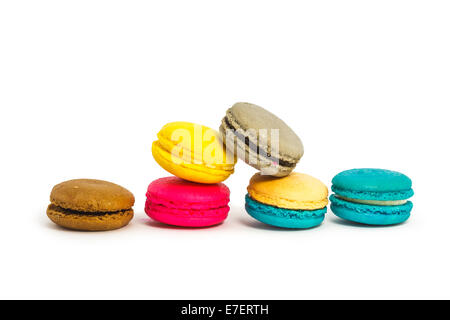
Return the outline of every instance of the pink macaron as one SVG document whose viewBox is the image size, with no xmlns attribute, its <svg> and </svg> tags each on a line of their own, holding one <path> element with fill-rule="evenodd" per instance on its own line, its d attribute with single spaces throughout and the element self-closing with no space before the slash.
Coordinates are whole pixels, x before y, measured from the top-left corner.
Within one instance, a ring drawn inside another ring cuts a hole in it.
<svg viewBox="0 0 450 320">
<path fill-rule="evenodd" d="M 215 225 L 222 222 L 226 219 L 230 209 L 228 205 L 230 193 L 229 189 L 222 183 L 208 185 L 191 182 L 175 177 L 165 177 L 153 181 L 149 186 L 146 194 L 147 198 L 145 210 L 148 216 L 157 221 L 171 225 L 187 227 L 203 227 Z"/>
</svg>

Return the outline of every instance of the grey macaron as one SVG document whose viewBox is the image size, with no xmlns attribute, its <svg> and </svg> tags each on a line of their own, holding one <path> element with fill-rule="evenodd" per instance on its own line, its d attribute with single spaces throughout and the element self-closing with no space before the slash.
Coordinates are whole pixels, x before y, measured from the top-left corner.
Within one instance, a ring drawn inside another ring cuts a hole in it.
<svg viewBox="0 0 450 320">
<path fill-rule="evenodd" d="M 297 163 L 303 155 L 304 151 L 303 145 L 300 139 L 290 127 L 286 123 L 270 112 L 259 106 L 249 103 L 240 102 L 233 105 L 227 112 L 221 123 L 220 129 L 224 142 L 229 150 L 235 152 L 239 158 L 260 171 L 264 174 L 280 177 L 286 176 L 293 171 Z"/>
</svg>

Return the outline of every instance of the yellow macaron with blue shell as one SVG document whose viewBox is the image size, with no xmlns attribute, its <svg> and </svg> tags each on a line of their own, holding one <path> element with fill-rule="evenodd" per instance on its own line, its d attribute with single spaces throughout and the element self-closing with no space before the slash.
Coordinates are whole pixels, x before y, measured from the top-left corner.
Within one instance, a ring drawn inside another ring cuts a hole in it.
<svg viewBox="0 0 450 320">
<path fill-rule="evenodd" d="M 310 228 L 320 225 L 323 220 L 327 210 L 328 198 L 328 189 L 321 181 L 307 174 L 292 172 L 287 176 L 280 178 L 264 175 L 260 173 L 255 174 L 251 179 L 247 191 L 245 208 L 249 215 L 261 222 L 271 225 L 284 228 L 297 228 L 301 229 Z"/>
<path fill-rule="evenodd" d="M 160 166 L 172 174 L 178 177 L 189 181 L 201 183 L 212 184 L 221 182 L 225 180 L 234 172 L 234 168 L 237 158 L 226 149 L 221 139 L 219 132 L 208 127 L 201 125 L 188 122 L 173 122 L 165 125 L 157 134 L 158 140 L 154 141 L 152 147 L 152 153 L 154 158 Z"/>
</svg>

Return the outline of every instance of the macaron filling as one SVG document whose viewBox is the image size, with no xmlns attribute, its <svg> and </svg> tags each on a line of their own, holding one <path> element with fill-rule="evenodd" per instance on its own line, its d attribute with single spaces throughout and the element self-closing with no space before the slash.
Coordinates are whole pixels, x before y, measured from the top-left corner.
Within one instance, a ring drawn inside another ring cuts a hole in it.
<svg viewBox="0 0 450 320">
<path fill-rule="evenodd" d="M 390 201 L 405 200 L 415 195 L 412 189 L 397 191 L 360 191 L 344 189 L 336 186 L 337 185 L 332 185 L 331 190 L 341 197 L 344 197 L 350 199 L 367 200 L 386 201 Z"/>
<path fill-rule="evenodd" d="M 172 208 L 188 210 L 203 210 L 206 208 L 210 209 L 227 208 L 229 201 L 229 197 L 224 197 L 220 200 L 216 199 L 208 201 L 184 201 L 176 202 L 172 200 L 163 198 L 159 194 L 158 196 L 152 195 L 151 191 L 146 193 L 147 200 L 147 204 L 151 204 L 155 206 L 159 206 L 168 208 Z"/>
<path fill-rule="evenodd" d="M 219 170 L 233 171 L 234 169 L 235 160 L 224 151 L 224 155 L 220 158 L 225 161 L 221 162 L 204 161 L 203 156 L 203 148 L 199 148 L 200 154 L 195 153 L 195 150 L 191 150 L 184 147 L 182 149 L 182 155 L 180 158 L 179 151 L 175 143 L 166 137 L 161 134 L 158 134 L 158 139 L 160 140 L 155 141 L 155 144 L 171 157 L 175 157 L 177 162 L 183 163 L 181 162 L 192 164 L 204 165 L 210 168 L 214 168 Z M 229 158 L 233 160 L 231 163 L 226 163 Z M 172 152 L 176 150 L 179 152 Z M 219 153 L 221 150 L 218 150 Z"/>
<path fill-rule="evenodd" d="M 116 211 L 106 212 L 90 212 L 80 211 L 68 209 L 58 206 L 54 204 L 50 204 L 48 208 L 50 210 L 58 212 L 67 215 L 71 215 L 92 216 L 100 216 L 105 215 L 122 214 L 126 212 L 130 211 L 133 209 L 128 209 Z"/>
<path fill-rule="evenodd" d="M 331 205 L 331 209 L 335 211 L 333 207 L 338 207 L 354 211 L 356 214 L 375 215 L 409 215 L 413 205 L 411 201 L 407 201 L 407 202 L 401 205 L 397 205 L 385 206 L 364 204 L 352 202 L 347 201 L 343 200 L 335 195 L 331 195 L 330 198 Z"/>
<path fill-rule="evenodd" d="M 326 207 L 320 209 L 312 210 L 291 209 L 287 209 L 274 206 L 262 203 L 251 198 L 248 193 L 245 198 L 246 202 L 246 208 L 252 211 L 259 211 L 259 212 L 267 215 L 287 218 L 294 219 L 305 219 L 321 217 L 325 215 L 327 211 Z"/>
<path fill-rule="evenodd" d="M 179 162 L 180 166 L 196 171 L 203 173 L 207 173 L 213 176 L 222 176 L 225 174 L 229 175 L 234 172 L 234 164 L 227 167 L 219 165 L 203 163 L 197 164 L 192 161 L 188 160 L 184 158 L 178 157 L 175 155 L 177 162 Z M 168 163 L 172 163 L 174 155 L 168 150 L 164 148 L 160 141 L 155 141 L 154 145 L 159 147 L 158 149 L 154 148 L 153 152 L 158 154 L 160 156 L 160 160 L 166 161 Z"/>
<path fill-rule="evenodd" d="M 228 205 L 211 207 L 204 206 L 204 208 L 188 209 L 181 207 L 176 207 L 172 205 L 165 205 L 157 202 L 153 202 L 151 199 L 147 199 L 145 207 L 145 211 L 148 213 L 153 213 L 157 212 L 162 213 L 165 215 L 171 215 L 175 217 L 195 217 L 199 218 L 207 216 L 208 217 L 212 217 L 216 216 L 218 217 L 222 216 L 226 217 L 230 209 Z"/>
<path fill-rule="evenodd" d="M 383 200 L 385 201 L 379 200 L 373 200 L 355 199 L 342 196 L 341 196 L 337 194 L 335 196 L 340 199 L 351 202 L 355 203 L 371 205 L 388 206 L 393 206 L 402 205 L 408 202 L 406 201 L 408 200 Z"/>
</svg>

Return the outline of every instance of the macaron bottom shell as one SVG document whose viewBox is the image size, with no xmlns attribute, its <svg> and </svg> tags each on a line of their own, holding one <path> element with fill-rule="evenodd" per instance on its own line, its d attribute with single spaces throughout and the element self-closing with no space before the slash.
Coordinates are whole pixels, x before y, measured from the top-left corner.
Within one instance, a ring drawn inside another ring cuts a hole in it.
<svg viewBox="0 0 450 320">
<path fill-rule="evenodd" d="M 246 197 L 246 203 L 245 208 L 248 214 L 257 220 L 263 223 L 281 228 L 298 229 L 306 229 L 315 227 L 321 224 L 324 219 L 327 208 L 325 208 L 314 210 L 299 210 L 285 209 L 261 203 L 253 199 L 247 194 Z"/>
<path fill-rule="evenodd" d="M 51 221 L 60 226 L 69 229 L 83 231 L 107 231 L 121 228 L 127 225 L 132 220 L 134 213 L 132 209 L 120 211 L 121 212 L 99 213 L 94 214 L 90 213 L 78 213 L 63 209 L 63 208 L 50 204 L 47 209 L 47 215 Z"/>
<path fill-rule="evenodd" d="M 153 203 L 149 200 L 147 200 L 145 211 L 149 217 L 156 221 L 169 225 L 185 227 L 205 227 L 217 225 L 223 222 L 227 217 L 229 210 L 228 205 L 213 209 L 210 208 L 191 210 L 171 208 L 171 207 Z"/>
<path fill-rule="evenodd" d="M 413 205 L 409 200 L 406 204 L 397 206 L 380 206 L 361 204 L 351 202 L 340 199 L 334 195 L 330 195 L 330 200 L 331 204 L 330 209 L 335 215 L 343 219 L 367 225 L 393 225 L 405 222 L 409 218 Z"/>
</svg>

